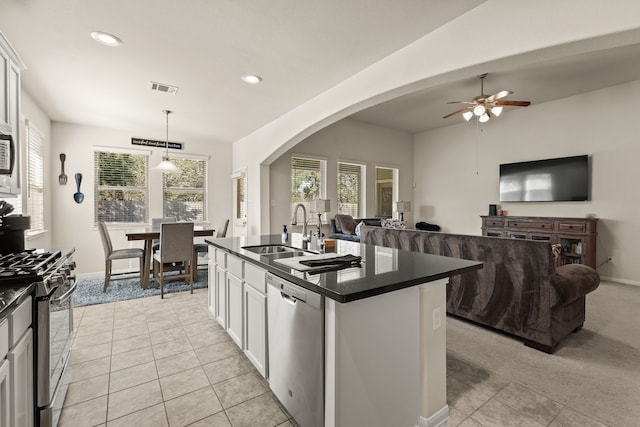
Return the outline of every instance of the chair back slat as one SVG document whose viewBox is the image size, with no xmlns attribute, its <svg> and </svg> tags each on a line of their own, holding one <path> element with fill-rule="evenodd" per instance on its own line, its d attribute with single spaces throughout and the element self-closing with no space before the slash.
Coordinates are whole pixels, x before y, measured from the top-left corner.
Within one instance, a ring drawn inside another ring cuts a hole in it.
<svg viewBox="0 0 640 427">
<path fill-rule="evenodd" d="M 229 219 L 228 219 L 221 221 L 221 222 L 217 232 L 216 235 L 217 238 L 221 238 L 226 237 L 227 229 L 228 229 Z"/>
<path fill-rule="evenodd" d="M 186 222 L 184 223 L 165 223 L 161 224 L 160 242 L 161 244 L 160 256 L 163 263 L 179 262 L 185 261 L 186 263 L 192 259 L 193 250 L 194 222 Z"/>
</svg>

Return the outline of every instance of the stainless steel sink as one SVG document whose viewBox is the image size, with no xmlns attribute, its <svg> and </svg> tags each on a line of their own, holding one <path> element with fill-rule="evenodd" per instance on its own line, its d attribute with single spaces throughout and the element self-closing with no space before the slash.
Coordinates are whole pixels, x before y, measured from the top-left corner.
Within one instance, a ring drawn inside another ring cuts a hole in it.
<svg viewBox="0 0 640 427">
<path fill-rule="evenodd" d="M 281 255 L 286 254 L 290 256 L 301 256 L 309 253 L 296 248 L 278 244 L 273 244 L 271 245 L 266 245 L 246 246 L 241 248 L 243 249 L 257 254 L 264 255 L 272 255 L 277 254 Z M 296 255 L 289 255 L 287 254 L 294 254 Z"/>
</svg>

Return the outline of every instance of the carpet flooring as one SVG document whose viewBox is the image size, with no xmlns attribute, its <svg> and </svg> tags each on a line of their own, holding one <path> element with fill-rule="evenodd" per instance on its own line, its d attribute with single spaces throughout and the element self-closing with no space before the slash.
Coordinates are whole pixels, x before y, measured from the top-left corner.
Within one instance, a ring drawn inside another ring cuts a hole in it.
<svg viewBox="0 0 640 427">
<path fill-rule="evenodd" d="M 74 304 L 79 307 L 83 306 L 115 302 L 160 295 L 160 289 L 153 286 L 153 279 L 147 290 L 142 289 L 139 278 L 121 279 L 111 280 L 106 293 L 102 292 L 104 281 L 104 275 L 85 277 L 78 279 L 78 286 L 74 295 L 75 297 Z M 168 293 L 188 291 L 190 286 L 182 280 L 174 280 L 176 281 L 165 282 L 164 291 Z M 193 283 L 194 289 L 205 288 L 208 286 L 208 277 L 207 270 L 198 270 L 198 281 Z"/>
</svg>

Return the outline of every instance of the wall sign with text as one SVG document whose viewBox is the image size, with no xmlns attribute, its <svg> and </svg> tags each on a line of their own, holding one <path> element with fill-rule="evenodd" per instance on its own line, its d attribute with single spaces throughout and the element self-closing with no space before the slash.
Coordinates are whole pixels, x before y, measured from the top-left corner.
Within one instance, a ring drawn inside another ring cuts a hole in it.
<svg viewBox="0 0 640 427">
<path fill-rule="evenodd" d="M 167 142 L 165 141 L 161 141 L 148 139 L 136 138 L 131 138 L 131 144 L 134 145 L 153 147 L 157 147 L 166 148 Z M 183 143 L 168 141 L 168 148 L 183 150 Z"/>
</svg>

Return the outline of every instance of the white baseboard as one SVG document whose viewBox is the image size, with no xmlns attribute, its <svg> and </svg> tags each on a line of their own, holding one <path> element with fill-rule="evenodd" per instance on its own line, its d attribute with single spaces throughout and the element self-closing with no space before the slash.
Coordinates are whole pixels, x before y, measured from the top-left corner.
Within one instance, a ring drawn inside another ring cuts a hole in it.
<svg viewBox="0 0 640 427">
<path fill-rule="evenodd" d="M 601 276 L 600 275 L 601 281 L 612 282 L 629 285 L 640 286 L 640 281 L 630 280 L 618 278 L 611 277 L 607 276 Z"/>
<path fill-rule="evenodd" d="M 432 415 L 428 418 L 420 417 L 419 422 L 419 427 L 446 427 L 449 413 L 448 406 L 449 405 L 445 405 L 445 406 Z"/>
</svg>

